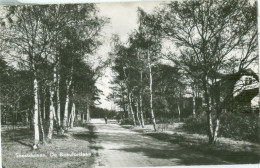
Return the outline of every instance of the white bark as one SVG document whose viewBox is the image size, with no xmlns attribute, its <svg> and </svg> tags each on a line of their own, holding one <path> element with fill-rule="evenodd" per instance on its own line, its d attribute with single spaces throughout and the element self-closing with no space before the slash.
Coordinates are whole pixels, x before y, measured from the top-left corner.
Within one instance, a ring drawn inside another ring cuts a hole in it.
<svg viewBox="0 0 260 168">
<path fill-rule="evenodd" d="M 75 103 L 73 103 L 72 107 L 71 118 L 70 123 L 70 127 L 73 128 L 74 126 L 75 113 L 76 107 L 75 108 Z"/>
<path fill-rule="evenodd" d="M 54 109 L 53 97 L 54 95 L 54 90 L 50 88 L 50 104 L 51 102 L 50 106 L 49 119 L 49 124 L 48 137 L 47 135 L 48 139 L 49 140 L 53 139 L 52 138 L 53 130 L 53 122 L 54 112 L 55 114 Z"/>
<path fill-rule="evenodd" d="M 153 91 L 152 87 L 153 85 L 152 72 L 152 68 L 150 54 L 148 54 L 149 70 L 149 74 L 150 82 L 149 86 L 150 92 L 150 111 L 153 125 L 154 129 L 155 132 L 157 130 L 156 126 L 156 122 L 153 110 Z"/>
<path fill-rule="evenodd" d="M 57 124 L 57 117 L 55 112 L 55 108 L 54 106 L 53 115 L 53 119 Z"/>
<path fill-rule="evenodd" d="M 128 114 L 128 118 L 130 118 L 131 114 L 130 101 L 129 96 L 130 92 L 129 94 L 129 89 L 127 89 L 127 108 Z"/>
<path fill-rule="evenodd" d="M 70 79 L 67 83 L 66 96 L 65 109 L 64 113 L 63 126 L 64 129 L 67 129 L 68 125 L 68 116 L 69 102 L 69 90 L 71 85 L 72 79 Z"/>
<path fill-rule="evenodd" d="M 46 96 L 44 93 L 43 106 L 43 120 L 45 120 L 46 114 L 46 106 L 45 108 L 46 104 L 46 100 L 45 102 Z M 45 93 L 45 88 L 44 91 Z"/>
<path fill-rule="evenodd" d="M 218 136 L 219 128 L 220 124 L 220 120 L 218 117 L 216 120 L 216 125 L 214 135 L 214 140 L 215 142 Z"/>
<path fill-rule="evenodd" d="M 71 126 L 72 111 L 74 109 L 72 109 L 70 114 L 69 117 L 68 121 L 68 125 Z"/>
<path fill-rule="evenodd" d="M 84 113 L 82 113 L 82 119 L 81 117 L 83 123 L 84 121 Z"/>
<path fill-rule="evenodd" d="M 87 106 L 87 113 L 86 120 L 88 123 L 91 119 L 90 116 L 90 112 L 89 103 Z"/>
<path fill-rule="evenodd" d="M 29 108 L 26 112 L 26 118 L 25 119 L 26 125 L 29 125 Z M 1 109 L 1 108 L 0 107 L 0 109 Z M 6 117 L 5 116 L 5 118 L 6 118 Z"/>
<path fill-rule="evenodd" d="M 142 124 L 140 118 L 140 113 L 139 104 L 137 100 L 136 106 L 137 110 L 137 114 L 135 115 L 137 115 L 137 119 L 140 127 L 142 127 Z"/>
<path fill-rule="evenodd" d="M 60 87 L 59 89 L 60 80 L 60 76 L 57 70 L 56 74 L 57 72 L 57 83 L 56 87 L 57 99 L 57 123 L 60 128 L 61 124 L 61 120 L 60 113 L 61 113 L 60 106 L 60 89 L 59 91 Z"/>
<path fill-rule="evenodd" d="M 192 98 L 193 106 L 193 117 L 197 116 L 196 115 L 196 103 L 195 90 L 193 93 L 193 100 Z"/>
<path fill-rule="evenodd" d="M 177 104 L 178 108 L 178 113 L 179 123 L 181 120 L 181 116 L 180 103 Z"/>
<path fill-rule="evenodd" d="M 50 104 L 51 102 L 50 106 L 49 119 L 49 124 L 48 139 L 50 140 L 52 139 L 53 129 L 53 119 L 55 119 L 57 121 L 56 119 L 55 110 L 53 99 L 55 90 L 55 86 L 57 81 L 56 70 L 57 72 L 56 66 L 54 66 L 53 81 L 53 85 L 54 86 L 50 87 Z"/>
<path fill-rule="evenodd" d="M 42 119 L 42 115 L 41 112 L 42 114 L 41 110 L 40 106 L 41 108 L 41 102 L 39 97 L 38 101 L 39 105 L 38 113 L 39 111 L 39 116 L 40 126 L 42 134 L 42 140 L 45 145 L 45 135 L 43 123 Z"/>
<path fill-rule="evenodd" d="M 34 83 L 34 149 L 37 149 L 37 147 L 39 143 L 40 136 L 39 135 L 39 131 L 38 116 L 39 113 L 38 108 L 38 82 L 35 76 Z"/>
<path fill-rule="evenodd" d="M 212 144 L 214 142 L 214 138 L 213 125 L 212 116 L 210 107 L 210 103 L 208 91 L 207 86 L 207 78 L 205 75 L 205 80 L 203 80 L 203 84 L 204 96 L 204 101 L 206 105 L 207 120 L 208 128 L 208 132 L 209 144 Z"/>
<path fill-rule="evenodd" d="M 140 109 L 141 123 L 142 128 L 144 128 L 144 122 L 143 111 L 142 100 L 143 90 L 142 86 L 143 80 L 143 74 L 142 70 L 140 76 L 141 80 L 141 84 L 140 99 Z"/>
<path fill-rule="evenodd" d="M 136 125 L 135 117 L 132 105 L 132 101 L 131 94 L 129 94 L 129 105 L 132 118 L 134 125 L 135 127 Z"/>
</svg>

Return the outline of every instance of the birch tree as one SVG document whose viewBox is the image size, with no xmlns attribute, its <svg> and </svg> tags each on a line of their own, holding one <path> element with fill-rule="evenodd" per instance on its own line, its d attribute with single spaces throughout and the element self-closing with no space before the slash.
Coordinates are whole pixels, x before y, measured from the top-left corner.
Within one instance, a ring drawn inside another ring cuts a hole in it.
<svg viewBox="0 0 260 168">
<path fill-rule="evenodd" d="M 209 88 L 213 88 L 217 86 L 217 82 L 222 73 L 230 73 L 227 65 L 231 58 L 242 56 L 241 58 L 236 60 L 241 63 L 246 62 L 250 62 L 256 59 L 255 51 L 256 33 L 256 19 L 255 15 L 256 11 L 256 5 L 251 5 L 248 0 L 238 1 L 239 0 L 225 1 L 220 0 L 216 1 L 195 1 L 173 2 L 166 5 L 164 9 L 159 12 L 158 19 L 162 21 L 161 25 L 167 39 L 171 39 L 180 52 L 173 55 L 173 57 L 179 58 L 178 63 L 183 65 L 183 67 L 194 79 L 198 79 L 201 84 L 202 89 L 204 93 L 204 100 L 206 107 L 209 143 L 213 143 L 216 138 L 220 122 L 219 118 L 221 110 L 220 105 L 219 96 L 215 96 L 209 92 Z M 213 103 L 217 114 L 216 125 L 213 124 L 212 111 Z M 236 70 L 241 71 L 240 65 Z M 215 93 L 217 93 L 218 88 L 215 88 Z M 242 53 L 241 50 L 241 46 L 243 46 Z M 244 53 L 243 50 L 249 51 Z M 193 72 L 197 74 L 194 76 Z"/>
<path fill-rule="evenodd" d="M 142 34 L 143 38 L 142 48 L 145 49 L 146 53 L 147 62 L 149 71 L 149 81 L 150 101 L 150 108 L 151 118 L 155 132 L 157 130 L 156 126 L 156 122 L 154 113 L 153 102 L 153 75 L 152 68 L 157 61 L 160 56 L 160 52 L 162 47 L 161 43 L 160 34 L 160 22 L 157 22 L 156 17 L 155 15 L 145 13 L 142 9 L 138 9 L 139 17 L 139 32 Z"/>
<path fill-rule="evenodd" d="M 113 54 L 114 58 L 114 64 L 112 68 L 112 69 L 116 74 L 116 78 L 113 82 L 120 82 L 121 86 L 123 84 L 121 87 L 125 88 L 126 92 L 125 96 L 127 97 L 122 99 L 126 99 L 127 105 L 127 110 L 128 112 L 127 117 L 131 118 L 131 122 L 132 121 L 134 125 L 136 125 L 135 114 L 134 115 L 132 96 L 133 96 L 134 88 L 136 85 L 137 79 L 136 81 L 137 73 L 136 69 L 134 65 L 136 60 L 136 56 L 132 54 L 132 48 L 130 48 L 126 46 L 120 42 L 118 37 L 115 37 L 114 42 L 114 50 L 112 54 L 111 52 L 111 57 Z M 121 95 L 124 96 L 124 94 Z"/>
<path fill-rule="evenodd" d="M 38 81 L 39 83 L 38 72 L 39 60 L 47 54 L 45 52 L 49 46 L 48 42 L 49 38 L 45 31 L 44 25 L 40 22 L 41 20 L 41 13 L 44 9 L 44 7 L 34 6 L 13 6 L 6 8 L 8 10 L 7 19 L 5 26 L 5 36 L 0 38 L 6 43 L 4 44 L 8 46 L 15 52 L 10 52 L 10 57 L 17 57 L 17 54 L 22 55 L 18 59 L 26 60 L 26 64 L 31 72 L 33 72 L 34 80 L 33 78 L 34 108 L 34 149 L 36 149 L 39 143 L 39 125 L 38 121 L 39 113 L 39 108 L 38 110 L 39 105 L 38 101 L 39 95 L 39 88 Z"/>
</svg>

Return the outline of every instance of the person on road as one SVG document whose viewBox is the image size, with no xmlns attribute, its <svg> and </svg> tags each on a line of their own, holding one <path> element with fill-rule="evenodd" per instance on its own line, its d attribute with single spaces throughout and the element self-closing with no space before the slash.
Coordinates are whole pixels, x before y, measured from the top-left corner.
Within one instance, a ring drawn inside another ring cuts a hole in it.
<svg viewBox="0 0 260 168">
<path fill-rule="evenodd" d="M 105 122 L 107 125 L 107 116 L 105 116 Z"/>
</svg>

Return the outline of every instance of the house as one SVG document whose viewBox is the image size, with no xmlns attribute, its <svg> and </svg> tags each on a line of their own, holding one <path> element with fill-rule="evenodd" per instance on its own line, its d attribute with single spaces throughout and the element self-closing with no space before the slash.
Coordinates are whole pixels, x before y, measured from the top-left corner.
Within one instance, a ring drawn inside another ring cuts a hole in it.
<svg viewBox="0 0 260 168">
<path fill-rule="evenodd" d="M 251 112 L 256 110 L 259 109 L 259 103 L 258 105 L 259 99 L 259 83 L 253 76 L 245 75 L 244 75 L 240 77 L 240 78 L 236 83 L 234 89 L 233 97 L 234 101 L 234 105 L 233 108 L 242 112 Z"/>
</svg>

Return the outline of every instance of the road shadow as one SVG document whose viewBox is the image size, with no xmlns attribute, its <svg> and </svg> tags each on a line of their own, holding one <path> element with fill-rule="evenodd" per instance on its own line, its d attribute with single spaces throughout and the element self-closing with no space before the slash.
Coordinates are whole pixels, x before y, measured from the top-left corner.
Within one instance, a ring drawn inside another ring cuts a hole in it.
<svg viewBox="0 0 260 168">
<path fill-rule="evenodd" d="M 144 135 L 152 137 L 156 139 L 169 142 L 173 144 L 176 144 L 191 150 L 200 152 L 207 156 L 212 156 L 220 158 L 225 161 L 234 163 L 239 164 L 255 164 L 260 163 L 260 157 L 257 153 L 246 151 L 231 151 L 226 148 L 221 147 L 216 145 L 209 145 L 208 143 L 200 142 L 199 141 L 201 140 L 191 140 L 187 139 L 180 135 L 174 134 L 170 135 L 166 133 L 147 133 Z"/>
<path fill-rule="evenodd" d="M 117 150 L 123 151 L 137 153 L 141 153 L 146 156 L 150 158 L 157 159 L 168 159 L 166 160 L 172 159 L 175 164 L 182 165 L 203 165 L 222 164 L 228 164 L 228 162 L 223 161 L 219 159 L 214 158 L 209 155 L 208 157 L 205 157 L 205 155 L 202 155 L 197 152 L 192 151 L 184 148 L 180 148 L 174 149 L 176 148 L 168 149 L 156 149 L 151 147 L 147 148 L 133 147 L 131 148 L 127 148 L 119 149 Z"/>
<path fill-rule="evenodd" d="M 6 142 L 18 140 L 28 139 L 29 138 L 33 135 L 33 131 L 32 131 L 27 128 L 15 128 L 17 129 L 13 129 L 3 130 L 1 132 L 2 142 Z"/>
<path fill-rule="evenodd" d="M 3 146 L 12 143 L 10 144 L 15 144 L 15 142 L 20 144 L 26 147 L 32 148 L 32 141 L 33 131 L 27 128 L 15 128 L 17 129 L 2 130 L 1 133 L 1 142 Z"/>
<path fill-rule="evenodd" d="M 96 141 L 98 137 L 98 135 L 96 131 L 96 127 L 92 124 L 85 124 L 81 126 L 88 129 L 87 133 L 86 131 L 82 132 L 80 132 L 72 134 L 72 135 L 75 139 L 88 141 L 90 144 L 89 148 L 91 149 L 98 150 L 103 149 L 103 147 L 97 144 Z"/>
<path fill-rule="evenodd" d="M 53 138 L 56 139 L 68 139 L 70 137 L 68 135 L 62 134 L 53 134 Z"/>
<path fill-rule="evenodd" d="M 16 140 L 14 141 L 24 146 L 31 148 L 33 147 L 31 143 L 25 142 L 18 140 Z"/>
</svg>

